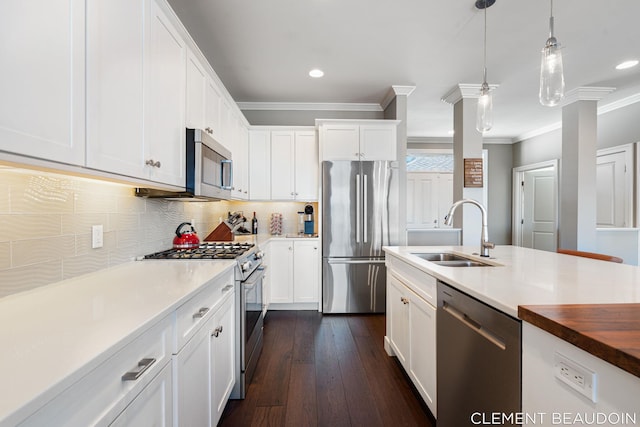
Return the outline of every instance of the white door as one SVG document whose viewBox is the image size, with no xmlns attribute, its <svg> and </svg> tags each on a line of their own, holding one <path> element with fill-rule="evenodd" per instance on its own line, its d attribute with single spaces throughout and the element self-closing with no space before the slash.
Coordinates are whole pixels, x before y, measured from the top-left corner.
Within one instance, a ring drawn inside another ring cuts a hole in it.
<svg viewBox="0 0 640 427">
<path fill-rule="evenodd" d="M 295 185 L 296 199 L 302 201 L 314 201 L 318 200 L 318 179 L 319 174 L 318 145 L 315 131 L 295 131 L 295 160 L 294 164 L 295 168 Z"/>
<path fill-rule="evenodd" d="M 87 5 L 87 143 L 87 166 L 96 169 L 141 178 L 145 177 L 143 128 L 144 112 L 144 25 L 147 0 L 88 0 Z"/>
<path fill-rule="evenodd" d="M 271 131 L 271 198 L 274 200 L 290 200 L 295 199 L 294 180 L 294 140 L 295 136 L 293 131 Z"/>
<path fill-rule="evenodd" d="M 294 258 L 293 265 L 294 271 L 293 275 L 294 289 L 294 302 L 299 303 L 314 303 L 319 301 L 320 285 L 319 275 L 320 259 L 318 247 L 320 242 L 315 241 L 294 241 Z"/>
<path fill-rule="evenodd" d="M 421 172 L 409 172 L 407 175 L 407 229 L 418 229 L 446 227 L 443 220 L 453 202 L 453 174 L 447 173 Z"/>
<path fill-rule="evenodd" d="M 552 167 L 543 169 L 524 171 L 522 175 L 521 188 L 522 194 L 521 239 L 522 246 L 525 247 L 555 252 L 557 248 L 557 215 L 556 172 Z"/>
<path fill-rule="evenodd" d="M 599 155 L 597 158 L 597 227 L 625 227 L 629 226 L 628 222 L 630 218 L 626 218 L 627 207 L 626 182 L 626 176 L 627 172 L 626 159 L 627 155 L 624 151 L 620 151 L 609 154 Z"/>
<path fill-rule="evenodd" d="M 172 411 L 172 370 L 171 363 L 168 363 L 162 370 L 140 393 L 113 422 L 110 426 L 117 427 L 173 426 Z"/>
<path fill-rule="evenodd" d="M 145 161 L 154 161 L 156 166 L 150 165 L 146 167 L 147 177 L 151 180 L 179 186 L 185 186 L 185 108 L 186 68 L 186 45 L 173 25 L 156 3 L 152 0 L 150 21 L 148 27 L 148 58 L 145 115 Z"/>
<path fill-rule="evenodd" d="M 174 404 L 175 410 L 174 414 L 177 426 L 201 426 L 208 425 L 210 416 L 210 401 L 209 397 L 210 379 L 210 364 L 209 359 L 210 331 L 212 323 L 211 318 L 185 345 L 173 359 L 173 365 L 175 381 L 175 400 Z"/>
<path fill-rule="evenodd" d="M 1 0 L 0 5 L 0 68 L 2 75 L 0 79 L 0 150 L 77 165 L 84 165 L 85 150 L 85 2 L 81 0 L 53 1 L 46 0 Z"/>
<path fill-rule="evenodd" d="M 361 125 L 359 137 L 360 141 L 360 154 L 361 160 L 369 161 L 382 160 L 388 160 L 393 161 L 397 159 L 396 140 L 397 142 L 397 128 L 395 123 L 391 124 L 381 124 Z"/>
<path fill-rule="evenodd" d="M 270 269 L 270 303 L 293 303 L 293 242 L 286 240 L 283 241 L 272 241 L 269 246 L 270 260 L 269 271 Z"/>
<path fill-rule="evenodd" d="M 210 334 L 211 400 L 211 425 L 217 425 L 232 389 L 235 383 L 235 328 L 234 297 L 232 294 L 223 304 L 213 316 L 212 327 Z"/>
<path fill-rule="evenodd" d="M 253 130 L 249 132 L 249 192 L 249 198 L 252 200 L 267 200 L 271 198 L 271 155 L 270 144 L 271 132 L 261 130 L 259 131 Z"/>
<path fill-rule="evenodd" d="M 322 160 L 360 160 L 360 155 L 359 126 L 347 124 L 323 124 L 320 128 L 320 136 L 322 155 Z"/>
</svg>

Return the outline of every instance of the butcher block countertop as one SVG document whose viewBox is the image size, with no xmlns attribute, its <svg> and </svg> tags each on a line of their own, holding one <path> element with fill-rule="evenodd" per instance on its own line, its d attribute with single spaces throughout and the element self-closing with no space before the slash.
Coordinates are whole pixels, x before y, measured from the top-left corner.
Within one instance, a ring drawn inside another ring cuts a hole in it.
<svg viewBox="0 0 640 427">
<path fill-rule="evenodd" d="M 386 255 L 395 257 L 509 315 L 530 323 L 640 378 L 640 267 L 512 246 L 497 246 L 491 253 L 491 258 L 483 259 L 477 256 L 478 247 L 452 246 L 408 246 L 404 247 L 385 247 Z M 495 265 L 491 267 L 460 268 L 440 266 L 422 259 L 414 254 L 445 252 L 454 253 Z"/>
<path fill-rule="evenodd" d="M 523 320 L 560 338 L 640 378 L 640 304 L 597 304 L 577 305 L 573 304 L 557 305 L 550 305 L 520 306 L 518 312 L 519 317 Z"/>
</svg>

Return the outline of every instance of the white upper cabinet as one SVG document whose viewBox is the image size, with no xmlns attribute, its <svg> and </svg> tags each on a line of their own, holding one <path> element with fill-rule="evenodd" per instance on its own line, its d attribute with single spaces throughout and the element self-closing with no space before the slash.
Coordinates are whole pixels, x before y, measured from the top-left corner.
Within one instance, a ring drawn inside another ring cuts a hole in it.
<svg viewBox="0 0 640 427">
<path fill-rule="evenodd" d="M 295 199 L 294 172 L 294 163 L 295 135 L 294 131 L 271 131 L 271 198 L 275 200 L 288 200 Z"/>
<path fill-rule="evenodd" d="M 241 120 L 236 119 L 236 142 L 233 148 L 232 154 L 233 164 L 233 178 L 232 197 L 236 199 L 245 200 L 249 199 L 249 135 L 248 130 L 244 125 Z"/>
<path fill-rule="evenodd" d="M 398 121 L 392 120 L 362 120 L 358 121 L 340 120 L 332 121 L 319 120 L 315 122 L 319 125 L 322 160 L 386 160 L 393 161 L 397 159 L 397 129 Z"/>
<path fill-rule="evenodd" d="M 249 133 L 249 195 L 251 200 L 269 200 L 271 197 L 271 144 L 271 132 L 264 130 L 250 130 Z"/>
<path fill-rule="evenodd" d="M 143 147 L 144 129 L 144 53 L 145 47 L 144 22 L 148 0 L 87 0 L 87 166 L 92 168 L 140 178 L 144 177 L 144 151 Z"/>
<path fill-rule="evenodd" d="M 208 78 L 205 90 L 205 109 L 204 130 L 207 132 L 217 140 L 220 141 L 221 137 L 220 121 L 222 96 L 220 89 L 211 78 Z"/>
<path fill-rule="evenodd" d="M 145 79 L 148 83 L 145 94 L 145 152 L 146 178 L 152 180 L 181 186 L 185 186 L 185 126 L 186 44 L 168 18 L 156 3 L 151 1 L 151 15 L 147 26 L 148 36 L 147 50 L 148 62 Z"/>
<path fill-rule="evenodd" d="M 63 2 L 46 0 L 1 0 L 0 7 L 0 66 L 2 73 L 0 85 L 0 150 L 75 165 L 84 165 L 85 151 L 85 0 L 71 0 Z"/>
<path fill-rule="evenodd" d="M 192 51 L 188 50 L 186 69 L 186 127 L 193 129 L 205 129 L 206 120 L 205 115 L 206 107 L 205 102 L 208 83 L 207 74 L 203 66 Z"/>
<path fill-rule="evenodd" d="M 318 146 L 316 133 L 313 129 L 309 131 L 295 131 L 295 159 L 294 163 L 295 167 L 294 176 L 296 199 L 303 201 L 313 201 L 318 200 L 319 172 Z"/>
<path fill-rule="evenodd" d="M 268 195 L 264 190 L 260 199 L 312 201 L 318 200 L 318 177 L 319 171 L 317 139 L 315 130 L 276 129 L 270 132 L 270 164 L 255 158 L 255 162 L 260 164 L 260 168 L 268 168 L 270 179 L 270 190 Z M 261 169 L 255 173 L 260 175 L 266 172 Z M 254 175 L 253 165 L 249 174 Z M 252 183 L 258 179 L 251 177 Z M 251 195 L 252 200 L 257 196 Z"/>
<path fill-rule="evenodd" d="M 88 0 L 87 5 L 87 154 L 86 165 L 95 169 L 178 186 L 185 186 L 185 126 L 186 44 L 168 18 L 155 2 L 150 0 L 136 0 L 134 8 L 129 0 Z M 191 68 L 192 75 L 196 72 Z"/>
</svg>

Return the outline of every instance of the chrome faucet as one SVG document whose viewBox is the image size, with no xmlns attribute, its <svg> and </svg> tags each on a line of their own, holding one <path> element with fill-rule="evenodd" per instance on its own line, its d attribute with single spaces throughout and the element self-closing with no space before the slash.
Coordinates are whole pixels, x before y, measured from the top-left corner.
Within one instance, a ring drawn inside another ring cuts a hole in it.
<svg viewBox="0 0 640 427">
<path fill-rule="evenodd" d="M 471 199 L 461 199 L 453 204 L 444 219 L 446 225 L 451 226 L 453 219 L 453 215 L 457 207 L 463 204 L 468 203 L 472 204 L 476 206 L 480 209 L 482 217 L 481 243 L 480 250 L 480 256 L 485 257 L 489 257 L 489 249 L 493 249 L 496 245 L 493 243 L 488 241 L 488 236 L 487 215 L 485 207 L 480 203 L 475 200 Z"/>
</svg>

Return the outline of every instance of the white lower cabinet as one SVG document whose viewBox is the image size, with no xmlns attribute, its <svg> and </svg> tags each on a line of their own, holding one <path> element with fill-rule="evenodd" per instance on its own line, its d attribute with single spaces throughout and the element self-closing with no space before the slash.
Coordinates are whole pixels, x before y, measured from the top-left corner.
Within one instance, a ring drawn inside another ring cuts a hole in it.
<svg viewBox="0 0 640 427">
<path fill-rule="evenodd" d="M 425 282 L 435 286 L 435 279 L 425 274 L 426 281 L 408 284 L 401 274 L 395 274 L 389 263 L 388 267 L 387 284 L 387 338 L 392 351 L 401 363 L 416 388 L 434 416 L 437 416 L 436 381 L 436 307 L 412 290 L 415 286 L 420 286 Z"/>
<path fill-rule="evenodd" d="M 133 414 L 132 406 L 149 414 L 150 419 L 163 419 L 165 424 L 154 424 L 168 426 L 172 425 L 170 416 L 172 407 L 171 380 L 171 343 L 173 335 L 173 325 L 172 316 L 167 316 L 68 388 L 20 424 L 20 426 L 34 426 L 57 425 L 85 427 L 90 425 L 107 426 L 123 414 L 117 425 L 153 425 Z"/>
<path fill-rule="evenodd" d="M 173 356 L 174 378 L 174 426 L 216 426 L 235 382 L 235 313 L 233 272 L 222 280 L 218 280 L 179 308 L 177 314 L 178 320 L 177 343 L 184 337 L 186 341 Z"/>
<path fill-rule="evenodd" d="M 209 335 L 210 339 L 210 358 L 211 380 L 210 394 L 211 410 L 211 426 L 217 425 L 233 388 L 235 384 L 235 369 L 236 365 L 235 342 L 234 338 L 236 334 L 234 305 L 234 298 L 231 294 L 220 308 L 214 313 Z"/>
<path fill-rule="evenodd" d="M 321 261 L 319 247 L 320 243 L 318 239 L 293 239 L 291 240 L 275 240 L 269 243 L 269 261 L 270 303 L 301 304 L 310 304 L 317 305 L 319 301 L 320 283 L 320 265 Z M 292 308 L 292 306 L 285 306 L 281 308 Z"/>
<path fill-rule="evenodd" d="M 172 373 L 171 364 L 167 364 L 163 370 L 158 374 L 120 415 L 116 419 L 110 426 L 117 427 L 123 427 L 172 426 Z"/>
</svg>

